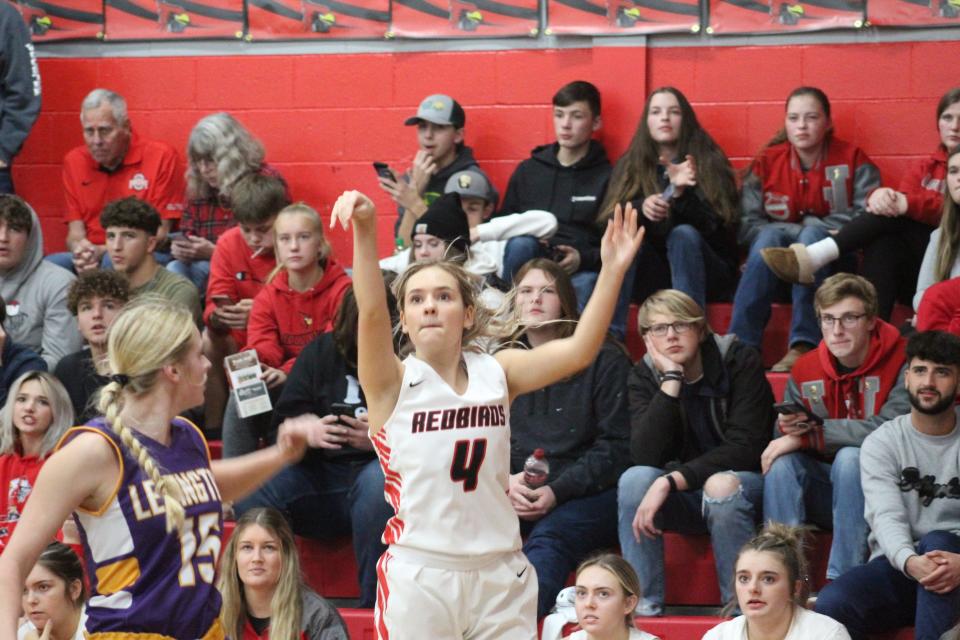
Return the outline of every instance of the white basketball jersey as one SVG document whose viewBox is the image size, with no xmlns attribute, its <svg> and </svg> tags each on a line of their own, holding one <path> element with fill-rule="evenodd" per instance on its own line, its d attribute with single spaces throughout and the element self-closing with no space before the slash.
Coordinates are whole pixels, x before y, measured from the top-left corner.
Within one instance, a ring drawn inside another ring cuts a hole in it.
<svg viewBox="0 0 960 640">
<path fill-rule="evenodd" d="M 490 355 L 464 352 L 469 381 L 465 394 L 459 395 L 427 364 L 410 354 L 404 361 L 405 369 L 400 393 L 394 412 L 374 438 L 373 442 L 385 474 L 385 496 L 397 514 L 387 523 L 383 538 L 384 543 L 423 552 L 456 556 L 470 556 L 515 551 L 521 548 L 518 519 L 507 497 L 510 453 L 509 406 L 505 375 L 499 363 Z"/>
</svg>

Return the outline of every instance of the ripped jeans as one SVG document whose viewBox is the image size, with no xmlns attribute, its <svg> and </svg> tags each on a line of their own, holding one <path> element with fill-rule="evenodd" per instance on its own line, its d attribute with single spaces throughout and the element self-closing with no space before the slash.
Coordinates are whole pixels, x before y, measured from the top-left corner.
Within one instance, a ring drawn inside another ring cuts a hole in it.
<svg viewBox="0 0 960 640">
<path fill-rule="evenodd" d="M 762 508 L 763 476 L 754 472 L 722 472 L 735 474 L 740 482 L 738 490 L 730 497 L 716 498 L 705 495 L 703 490 L 674 492 L 670 494 L 655 517 L 655 524 L 658 529 L 690 534 L 710 533 L 722 601 L 726 603 L 734 599 L 733 576 L 737 555 L 741 547 L 755 535 Z M 618 489 L 618 532 L 623 557 L 633 566 L 639 576 L 642 596 L 637 610 L 640 615 L 658 616 L 663 614 L 665 586 L 664 573 L 664 549 L 662 535 L 652 539 L 642 536 L 638 542 L 633 533 L 632 525 L 637 509 L 652 483 L 665 472 L 661 469 L 645 466 L 636 466 L 629 469 L 620 477 Z"/>
</svg>

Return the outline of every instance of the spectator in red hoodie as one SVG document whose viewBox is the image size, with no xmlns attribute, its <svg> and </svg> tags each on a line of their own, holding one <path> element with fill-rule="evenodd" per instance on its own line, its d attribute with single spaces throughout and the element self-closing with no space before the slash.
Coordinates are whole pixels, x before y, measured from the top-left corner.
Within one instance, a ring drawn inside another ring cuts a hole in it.
<svg viewBox="0 0 960 640">
<path fill-rule="evenodd" d="M 246 329 L 253 300 L 263 288 L 268 277 L 276 266 L 276 259 L 274 255 L 273 226 L 279 211 L 290 204 L 286 186 L 280 178 L 253 172 L 238 180 L 231 191 L 232 212 L 238 225 L 226 231 L 219 237 L 212 259 L 203 319 L 206 326 L 203 336 L 204 354 L 214 365 L 209 372 L 205 397 L 205 431 L 212 433 L 220 429 L 227 399 L 227 381 L 221 364 L 225 357 L 237 352 L 247 341 Z"/>
<path fill-rule="evenodd" d="M 277 264 L 266 285 L 254 300 L 249 317 L 245 349 L 255 349 L 261 364 L 262 377 L 268 388 L 276 390 L 285 382 L 296 358 L 306 345 L 318 335 L 332 330 L 334 317 L 345 292 L 351 283 L 349 276 L 331 255 L 331 248 L 323 233 L 323 224 L 317 212 L 305 203 L 295 203 L 280 211 L 274 224 L 274 248 Z M 231 399 L 224 418 L 224 455 L 228 457 L 248 451 L 251 445 L 237 437 L 241 433 L 264 433 L 269 425 L 269 414 L 263 414 L 241 424 Z"/>
<path fill-rule="evenodd" d="M 868 527 L 864 515 L 864 498 L 860 478 L 860 448 L 864 439 L 884 422 L 911 410 L 904 382 L 905 343 L 896 328 L 878 318 L 878 299 L 873 285 L 863 277 L 842 273 L 827 278 L 815 294 L 814 306 L 824 337 L 816 349 L 800 357 L 793 367 L 784 400 L 802 406 L 795 412 L 782 408 L 777 422 L 781 436 L 772 440 L 760 458 L 764 474 L 764 517 L 793 526 L 812 522 L 821 528 L 834 530 L 826 578 L 831 581 L 866 560 Z"/>
<path fill-rule="evenodd" d="M 779 277 L 791 282 L 805 281 L 812 273 L 831 261 L 860 249 L 864 249 L 862 273 L 877 288 L 880 318 L 889 319 L 896 299 L 908 304 L 917 288 L 917 277 L 931 233 L 940 222 L 943 207 L 948 153 L 960 144 L 960 86 L 942 95 L 937 107 L 936 114 L 940 143 L 931 155 L 917 161 L 902 179 L 898 190 L 882 186 L 870 192 L 867 201 L 867 215 L 858 216 L 843 226 L 837 234 L 807 246 L 797 244 L 787 248 L 769 248 L 764 250 L 764 260 Z"/>
<path fill-rule="evenodd" d="M 263 378 L 269 387 L 276 387 L 285 381 L 297 355 L 317 335 L 331 330 L 336 310 L 351 281 L 344 270 L 331 255 L 331 248 L 323 233 L 323 224 L 317 211 L 303 203 L 296 203 L 285 208 L 278 214 L 274 227 L 274 237 L 277 266 L 263 289 L 254 300 L 248 323 L 247 349 L 255 349 L 264 368 Z"/>
<path fill-rule="evenodd" d="M 947 331 L 956 335 L 960 335 L 960 278 L 953 278 L 933 285 L 927 289 L 920 303 L 916 317 L 916 329 L 921 332 L 932 330 Z"/>
</svg>

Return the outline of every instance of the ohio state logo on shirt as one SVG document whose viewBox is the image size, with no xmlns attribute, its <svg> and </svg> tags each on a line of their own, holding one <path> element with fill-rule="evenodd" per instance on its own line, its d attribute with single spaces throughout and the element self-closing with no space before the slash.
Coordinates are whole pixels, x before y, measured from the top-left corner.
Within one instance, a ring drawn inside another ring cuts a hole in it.
<svg viewBox="0 0 960 640">
<path fill-rule="evenodd" d="M 149 183 L 146 177 L 143 173 L 136 173 L 129 182 L 129 188 L 134 191 L 144 191 L 149 187 Z"/>
<path fill-rule="evenodd" d="M 22 310 L 19 301 L 13 300 L 5 305 L 7 318 L 4 324 L 7 330 L 16 330 L 23 326 L 27 320 L 27 314 Z"/>
</svg>

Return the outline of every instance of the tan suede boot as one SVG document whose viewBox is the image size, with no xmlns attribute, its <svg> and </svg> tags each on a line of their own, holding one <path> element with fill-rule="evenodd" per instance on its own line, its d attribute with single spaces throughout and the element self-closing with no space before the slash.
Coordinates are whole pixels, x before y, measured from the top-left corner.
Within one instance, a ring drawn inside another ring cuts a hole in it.
<svg viewBox="0 0 960 640">
<path fill-rule="evenodd" d="M 812 284 L 814 280 L 814 272 L 807 251 L 806 246 L 800 243 L 795 243 L 786 248 L 766 248 L 761 250 L 761 256 L 768 268 L 780 279 L 793 284 Z"/>
</svg>

